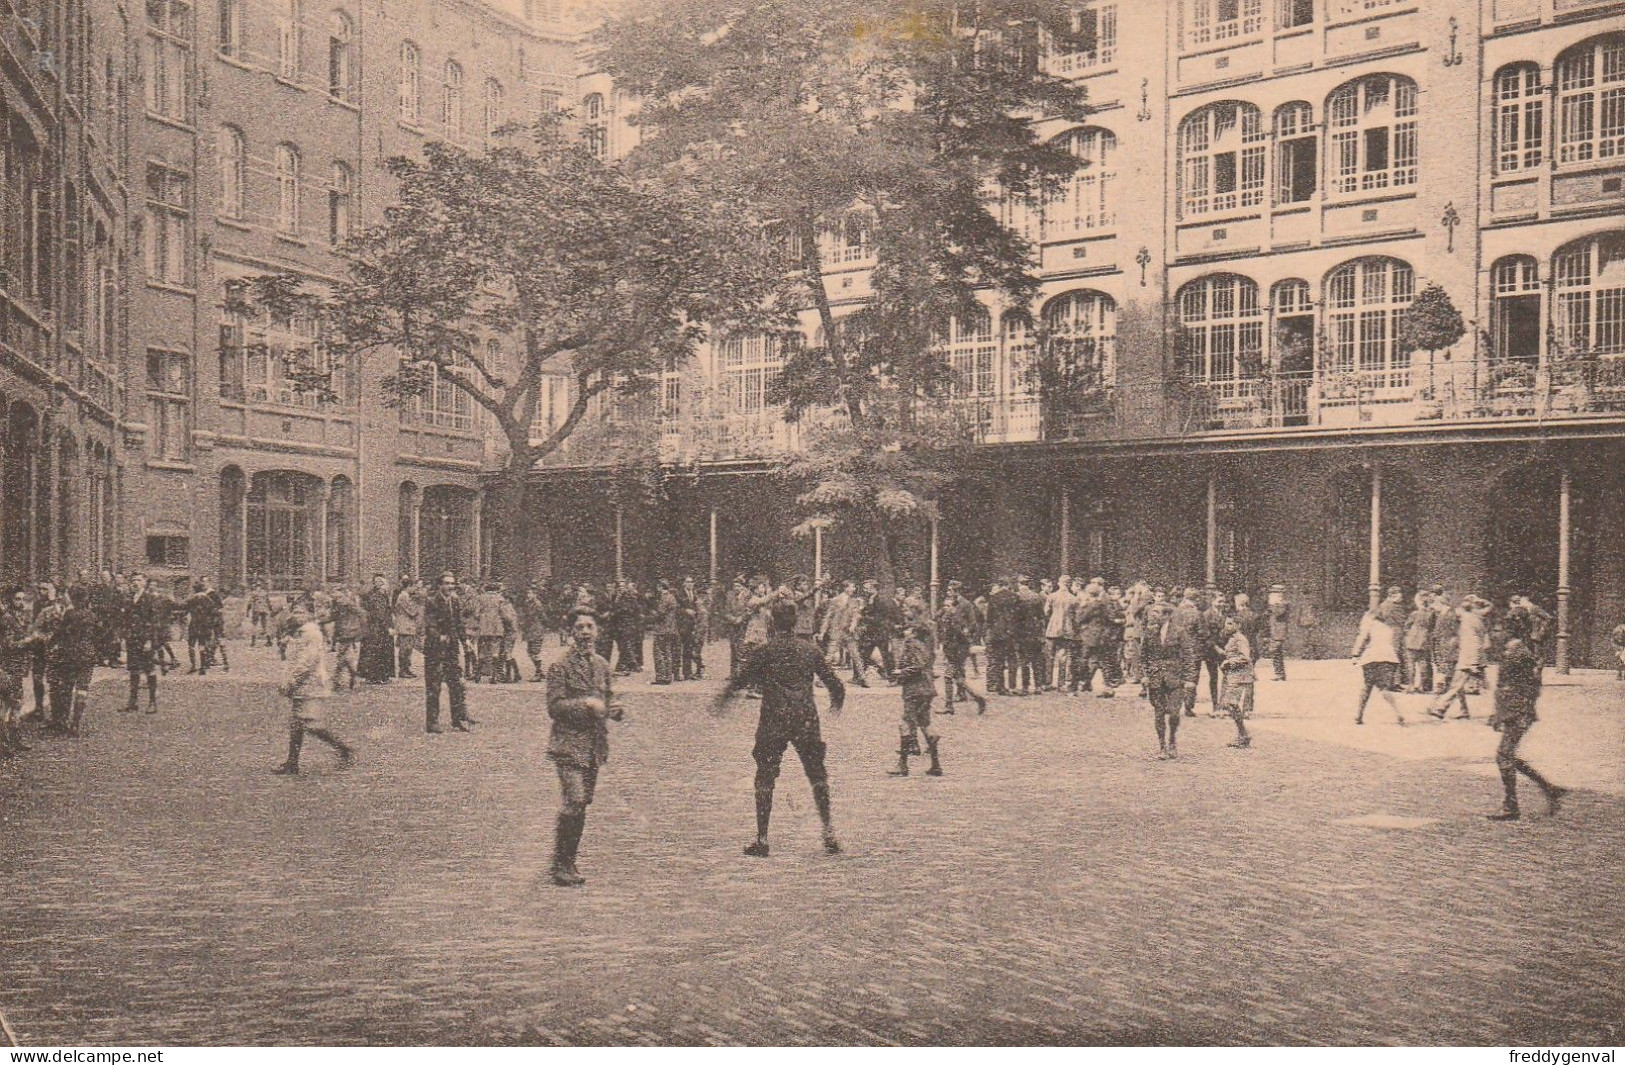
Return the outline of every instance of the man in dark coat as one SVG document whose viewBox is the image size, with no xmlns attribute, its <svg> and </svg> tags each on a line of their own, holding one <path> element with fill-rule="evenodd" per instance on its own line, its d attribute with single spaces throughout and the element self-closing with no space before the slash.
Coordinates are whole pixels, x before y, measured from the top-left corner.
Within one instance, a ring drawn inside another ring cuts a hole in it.
<svg viewBox="0 0 1625 1065">
<path fill-rule="evenodd" d="M 132 576 L 132 596 L 123 609 L 125 655 L 129 681 L 129 699 L 122 712 L 136 711 L 141 681 L 145 677 L 148 699 L 147 714 L 157 713 L 157 668 L 155 657 L 157 649 L 165 641 L 168 624 L 168 611 L 161 599 L 149 589 L 146 576 L 140 572 Z"/>
<path fill-rule="evenodd" d="M 986 700 L 982 695 L 966 687 L 965 663 L 981 621 L 975 603 L 961 594 L 961 581 L 950 581 L 943 604 L 939 607 L 936 627 L 945 663 L 944 692 L 944 713 L 951 714 L 956 700 L 969 700 L 977 705 L 978 713 L 986 713 Z"/>
<path fill-rule="evenodd" d="M 760 715 L 753 752 L 757 767 L 754 780 L 757 838 L 743 850 L 748 857 L 768 857 L 768 834 L 775 784 L 786 748 L 794 746 L 808 778 L 822 826 L 825 852 L 836 855 L 840 849 L 832 828 L 831 802 L 825 755 L 813 685 L 814 678 L 821 680 L 830 694 L 830 713 L 839 714 L 845 701 L 845 686 L 814 644 L 794 636 L 797 612 L 794 603 L 779 601 L 772 606 L 772 632 L 767 643 L 750 656 L 739 673 L 730 679 L 716 700 L 713 713 L 722 714 L 730 697 L 753 688 L 761 693 Z"/>
<path fill-rule="evenodd" d="M 1285 650 L 1290 628 L 1291 605 L 1286 596 L 1285 585 L 1275 583 L 1269 590 L 1266 602 L 1269 635 L 1268 650 L 1272 663 L 1274 681 L 1286 681 Z"/>
<path fill-rule="evenodd" d="M 1154 712 L 1154 722 L 1159 744 L 1159 759 L 1177 759 L 1177 734 L 1182 713 L 1188 713 L 1187 701 L 1195 695 L 1199 658 L 1189 622 L 1182 624 L 1177 610 L 1162 602 L 1148 607 L 1142 653 L 1146 693 Z"/>
<path fill-rule="evenodd" d="M 891 641 L 894 627 L 900 628 L 902 621 L 901 607 L 895 598 L 882 595 L 874 581 L 864 581 L 863 592 L 866 601 L 859 618 L 859 663 L 866 673 L 876 649 L 880 653 L 883 674 L 888 681 L 892 680 L 894 669 Z"/>
<path fill-rule="evenodd" d="M 360 606 L 365 616 L 365 626 L 360 647 L 357 674 L 365 681 L 373 683 L 387 683 L 395 674 L 395 657 L 391 627 L 393 618 L 393 603 L 387 579 L 382 573 L 375 573 L 372 578 L 372 585 L 361 597 Z"/>
<path fill-rule="evenodd" d="M 99 657 L 100 626 L 94 612 L 88 606 L 93 591 L 90 585 L 76 585 L 69 591 L 69 607 L 57 620 L 50 635 L 47 651 L 47 674 L 50 688 L 51 708 L 49 728 L 55 732 L 77 736 L 88 696 L 93 672 Z"/>
<path fill-rule="evenodd" d="M 986 619 L 987 679 L 990 692 L 1008 696 L 1015 685 L 1014 674 L 1019 664 L 1016 635 L 1017 630 L 1019 601 L 1015 593 L 1003 581 L 995 580 L 991 586 L 987 598 Z"/>
<path fill-rule="evenodd" d="M 1032 578 L 1023 576 L 1018 579 L 1016 593 L 1018 598 L 1017 629 L 1016 636 L 1018 647 L 1018 677 L 1013 679 L 1012 684 L 1019 683 L 1019 694 L 1024 696 L 1042 690 L 1047 682 L 1049 667 L 1044 653 L 1045 599 L 1033 586 Z"/>
<path fill-rule="evenodd" d="M 1494 821 L 1517 821 L 1521 815 L 1516 792 L 1518 774 L 1522 773 L 1542 790 L 1547 800 L 1549 814 L 1556 814 L 1568 790 L 1551 783 L 1517 755 L 1518 747 L 1527 732 L 1537 719 L 1536 704 L 1542 688 L 1540 659 L 1529 645 L 1520 637 L 1513 637 L 1505 644 L 1494 699 L 1494 711 L 1488 724 L 1502 734 L 1495 758 L 1502 783 L 1504 795 L 1502 809 L 1487 816 Z"/>
<path fill-rule="evenodd" d="M 551 874 L 554 885 L 573 888 L 585 883 L 575 864 L 588 808 L 594 797 L 599 769 L 609 758 L 607 720 L 620 720 L 623 713 L 611 694 L 612 673 L 608 661 L 596 653 L 597 619 L 591 611 L 581 607 L 570 614 L 572 645 L 548 670 L 546 684 L 547 711 L 552 722 L 547 752 L 556 767 L 561 789 L 561 807 L 557 819 L 555 845 Z"/>
<path fill-rule="evenodd" d="M 662 578 L 657 581 L 656 598 L 650 621 L 653 640 L 654 668 L 655 675 L 653 683 L 657 685 L 670 685 L 676 677 L 679 667 L 678 657 L 680 652 L 679 605 L 677 596 L 669 580 Z"/>
<path fill-rule="evenodd" d="M 452 729 L 469 732 L 468 726 L 477 723 L 467 714 L 461 660 L 464 631 L 464 606 L 458 593 L 456 576 L 449 571 L 441 575 L 437 589 L 426 600 L 424 610 L 424 647 L 423 652 L 426 707 L 426 732 L 436 734 L 443 732 L 439 725 L 440 688 L 444 683 L 449 697 Z"/>
</svg>

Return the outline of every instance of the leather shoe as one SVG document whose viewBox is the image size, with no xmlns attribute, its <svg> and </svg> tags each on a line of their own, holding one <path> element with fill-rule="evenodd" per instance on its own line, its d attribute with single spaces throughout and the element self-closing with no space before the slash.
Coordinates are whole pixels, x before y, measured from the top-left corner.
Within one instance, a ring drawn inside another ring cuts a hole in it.
<svg viewBox="0 0 1625 1065">
<path fill-rule="evenodd" d="M 1496 813 L 1486 815 L 1488 820 L 1501 822 L 1519 820 L 1521 815 L 1519 809 L 1508 809 L 1504 808 Z"/>
<path fill-rule="evenodd" d="M 765 858 L 769 856 L 769 844 L 758 840 L 746 845 L 743 851 L 745 856 Z"/>
</svg>

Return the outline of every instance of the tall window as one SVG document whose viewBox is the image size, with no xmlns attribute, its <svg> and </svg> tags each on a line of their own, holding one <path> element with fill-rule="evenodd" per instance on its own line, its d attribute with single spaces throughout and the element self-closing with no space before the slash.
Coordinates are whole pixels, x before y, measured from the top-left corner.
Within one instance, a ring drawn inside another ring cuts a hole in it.
<svg viewBox="0 0 1625 1065">
<path fill-rule="evenodd" d="M 295 388 L 286 375 L 291 361 L 318 372 L 329 368 L 317 339 L 315 323 L 309 318 L 265 315 L 251 322 L 229 317 L 220 326 L 220 394 L 225 399 L 290 406 L 317 407 L 323 399 L 315 393 Z M 342 373 L 335 373 L 330 384 L 341 402 L 349 395 L 350 383 Z"/>
<path fill-rule="evenodd" d="M 1043 320 L 1053 361 L 1071 389 L 1085 391 L 1112 386 L 1115 382 L 1115 355 L 1116 307 L 1111 298 L 1099 293 L 1079 291 L 1063 294 L 1050 301 L 1044 308 Z"/>
<path fill-rule="evenodd" d="M 218 50 L 220 54 L 235 57 L 242 57 L 244 53 L 244 7 L 247 0 L 218 0 L 219 31 L 218 38 Z"/>
<path fill-rule="evenodd" d="M 1386 375 L 1377 383 L 1398 388 L 1408 383 L 1409 355 L 1397 352 L 1395 340 L 1401 318 L 1414 297 L 1414 276 L 1411 267 L 1401 261 L 1385 258 L 1371 258 L 1352 261 L 1332 271 L 1326 278 L 1326 323 L 1333 371 Z"/>
<path fill-rule="evenodd" d="M 856 209 L 828 224 L 820 225 L 818 239 L 821 262 L 827 267 L 862 262 L 872 259 L 875 253 L 873 240 L 872 217 L 867 210 Z"/>
<path fill-rule="evenodd" d="M 1048 65 L 1049 73 L 1055 76 L 1063 76 L 1111 66 L 1115 60 L 1118 15 L 1116 3 L 1111 0 L 1087 0 L 1073 9 L 1073 32 L 1085 45 L 1075 50 L 1056 51 L 1050 58 Z"/>
<path fill-rule="evenodd" d="M 1277 0 L 1276 25 L 1278 29 L 1288 29 L 1311 25 L 1314 19 L 1314 0 Z"/>
<path fill-rule="evenodd" d="M 245 139 L 241 131 L 234 126 L 222 126 L 218 133 L 217 149 L 220 175 L 220 213 L 228 218 L 241 219 L 245 214 L 245 191 L 247 171 L 247 156 Z"/>
<path fill-rule="evenodd" d="M 1263 0 L 1185 0 L 1186 30 L 1185 41 L 1187 46 L 1201 46 L 1258 34 L 1263 29 Z"/>
<path fill-rule="evenodd" d="M 1543 89 L 1540 68 L 1534 64 L 1519 64 L 1501 69 L 1494 78 L 1496 108 L 1495 145 L 1497 170 L 1502 173 L 1533 169 L 1542 164 L 1545 135 L 1544 126 L 1545 93 Z"/>
<path fill-rule="evenodd" d="M 608 133 L 605 101 L 602 94 L 594 93 L 586 96 L 583 101 L 585 125 L 584 133 L 588 149 L 595 158 L 606 159 L 608 154 Z"/>
<path fill-rule="evenodd" d="M 1625 231 L 1604 234 L 1565 246 L 1553 256 L 1553 271 L 1557 338 L 1567 355 L 1612 356 L 1625 354 Z"/>
<path fill-rule="evenodd" d="M 1272 304 L 1274 315 L 1273 356 L 1276 372 L 1286 374 L 1297 374 L 1312 371 L 1314 362 L 1315 314 L 1309 283 L 1301 279 L 1289 279 L 1277 283 L 1272 290 Z"/>
<path fill-rule="evenodd" d="M 149 111 L 163 117 L 184 122 L 188 117 L 188 65 L 191 36 L 192 8 L 188 0 L 146 0 L 147 32 L 146 45 L 146 106 Z"/>
<path fill-rule="evenodd" d="M 350 169 L 343 163 L 335 162 L 332 167 L 328 196 L 328 231 L 329 243 L 336 246 L 341 244 L 349 238 L 351 229 L 352 188 L 352 177 Z"/>
<path fill-rule="evenodd" d="M 1196 280 L 1184 286 L 1177 297 L 1184 342 L 1184 369 L 1187 377 L 1197 381 L 1216 383 L 1256 377 L 1262 368 L 1263 336 L 1263 314 L 1255 281 L 1235 275 L 1219 275 Z"/>
<path fill-rule="evenodd" d="M 1223 102 L 1206 106 L 1186 118 L 1181 125 L 1179 141 L 1181 165 L 1183 215 L 1187 217 L 1259 207 L 1262 203 L 1265 182 L 1266 140 L 1259 109 L 1247 103 Z"/>
<path fill-rule="evenodd" d="M 441 123 L 452 137 L 460 137 L 463 129 L 463 71 L 458 63 L 448 60 L 443 68 Z"/>
<path fill-rule="evenodd" d="M 1532 364 L 1538 362 L 1540 352 L 1542 295 L 1536 260 L 1529 256 L 1509 256 L 1496 261 L 1491 270 L 1491 322 L 1493 342 L 1493 357 L 1499 360 L 1513 360 Z"/>
<path fill-rule="evenodd" d="M 248 577 L 264 580 L 272 590 L 292 590 L 304 587 L 313 575 L 313 536 L 320 486 L 320 480 L 305 474 L 282 471 L 255 473 L 246 497 L 246 556 Z"/>
<path fill-rule="evenodd" d="M 148 347 L 146 355 L 146 389 L 148 398 L 149 450 L 154 457 L 175 461 L 184 461 L 188 456 L 191 359 L 187 352 Z"/>
<path fill-rule="evenodd" d="M 423 421 L 429 425 L 467 432 L 473 428 L 473 402 L 470 394 L 455 384 L 453 374 L 442 372 L 437 364 L 431 364 L 432 382 L 420 397 L 419 406 Z M 450 360 L 452 368 L 467 367 L 469 363 L 466 354 L 457 351 Z"/>
<path fill-rule="evenodd" d="M 328 48 L 328 90 L 331 97 L 343 101 L 353 101 L 355 75 L 354 58 L 353 26 L 348 16 L 342 12 L 334 12 L 331 19 Z"/>
<path fill-rule="evenodd" d="M 1561 54 L 1556 65 L 1558 120 L 1558 163 L 1572 163 L 1625 156 L 1625 34 L 1614 34 L 1577 45 Z"/>
<path fill-rule="evenodd" d="M 1042 240 L 1043 209 L 1040 197 L 1037 193 L 1017 193 L 1006 189 L 1001 198 L 1000 222 L 1005 228 L 1018 234 L 1030 243 L 1036 244 Z"/>
<path fill-rule="evenodd" d="M 302 70 L 303 30 L 303 0 L 277 0 L 277 21 L 278 29 L 277 62 L 279 76 L 291 81 L 297 81 Z"/>
<path fill-rule="evenodd" d="M 1282 204 L 1306 202 L 1312 198 L 1317 188 L 1317 141 L 1311 106 L 1303 101 L 1282 105 L 1275 113 L 1275 130 L 1277 142 L 1276 202 Z"/>
<path fill-rule="evenodd" d="M 159 164 L 149 164 L 147 170 L 147 216 L 145 226 L 146 266 L 149 279 L 184 286 L 189 282 L 188 257 L 191 228 L 191 216 L 189 206 L 189 176 Z"/>
<path fill-rule="evenodd" d="M 1115 223 L 1116 139 L 1114 134 L 1104 129 L 1087 128 L 1066 135 L 1068 146 L 1083 164 L 1045 212 L 1045 237 L 1052 240 L 1111 227 Z"/>
<path fill-rule="evenodd" d="M 400 49 L 400 64 L 398 90 L 399 100 L 399 117 L 402 122 L 415 125 L 421 121 L 421 55 L 417 46 L 411 42 L 402 42 Z"/>
<path fill-rule="evenodd" d="M 799 342 L 799 336 L 782 337 L 754 333 L 731 336 L 723 341 L 718 352 L 718 366 L 724 409 L 736 413 L 759 413 L 767 406 L 767 391 L 783 367 L 788 348 Z"/>
<path fill-rule="evenodd" d="M 1411 79 L 1390 75 L 1372 75 L 1348 83 L 1333 92 L 1327 100 L 1330 157 L 1328 167 L 1332 192 L 1345 195 L 1414 186 L 1418 182 L 1417 87 Z"/>
<path fill-rule="evenodd" d="M 297 236 L 300 231 L 300 206 L 301 160 L 298 151 L 294 146 L 285 143 L 277 145 L 275 159 L 275 169 L 278 194 L 276 223 L 278 232 L 291 236 Z"/>
<path fill-rule="evenodd" d="M 484 139 L 488 143 L 495 138 L 497 129 L 503 124 L 503 114 L 504 92 L 502 85 L 495 79 L 487 79 L 484 83 L 482 98 L 482 130 Z"/>
<path fill-rule="evenodd" d="M 980 398 L 993 396 L 996 391 L 995 366 L 997 347 L 991 316 L 987 311 L 979 309 L 969 316 L 953 318 L 936 346 L 937 353 L 945 359 L 952 373 L 951 395 L 957 398 Z"/>
</svg>

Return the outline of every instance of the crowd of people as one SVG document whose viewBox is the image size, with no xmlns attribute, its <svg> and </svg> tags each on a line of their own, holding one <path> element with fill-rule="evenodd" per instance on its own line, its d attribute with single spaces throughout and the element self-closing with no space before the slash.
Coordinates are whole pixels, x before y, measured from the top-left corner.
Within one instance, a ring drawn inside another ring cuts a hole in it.
<svg viewBox="0 0 1625 1065">
<path fill-rule="evenodd" d="M 1285 681 L 1287 639 L 1314 634 L 1313 607 L 1296 607 L 1278 583 L 1254 597 L 1178 583 L 1113 585 L 1098 577 L 999 577 L 974 597 L 955 579 L 934 606 L 925 585 L 795 577 L 781 583 L 740 573 L 725 588 L 691 577 L 661 578 L 645 591 L 632 580 L 535 582 L 516 593 L 499 580 L 468 581 L 446 572 L 431 587 L 411 575 L 392 581 L 377 573 L 366 587 L 332 584 L 289 595 L 255 584 L 241 599 L 249 645 L 275 646 L 286 665 L 282 691 L 293 703 L 289 755 L 277 772 L 295 774 L 305 734 L 328 741 L 347 765 L 351 750 L 328 731 L 316 711 L 331 690 L 422 677 L 425 693 L 425 729 L 439 734 L 440 692 L 448 691 L 452 730 L 472 728 L 464 683 L 544 682 L 551 667 L 581 650 L 583 617 L 591 620 L 591 653 L 611 677 L 645 673 L 644 644 L 652 643 L 653 685 L 675 684 L 705 677 L 705 644 L 717 638 L 729 643 L 729 693 L 799 706 L 767 660 L 837 694 L 836 670 L 855 686 L 896 685 L 903 701 L 895 775 L 907 776 L 910 756 L 929 757 L 928 775 L 941 775 L 940 734 L 931 719 L 941 677 L 942 715 L 967 702 L 985 714 L 989 698 L 1047 694 L 1111 698 L 1130 684 L 1151 704 L 1160 759 L 1177 760 L 1180 719 L 1193 716 L 1205 673 L 1211 712 L 1235 722 L 1235 748 L 1246 749 L 1258 675 Z M 0 617 L 0 759 L 27 751 L 24 718 L 35 718 L 42 733 L 78 733 L 95 666 L 123 667 L 129 679 L 124 712 L 158 712 L 158 678 L 181 667 L 174 643 L 185 642 L 188 674 L 229 669 L 227 598 L 205 578 L 160 589 L 141 574 L 103 574 L 9 590 Z M 1513 595 L 1501 609 L 1475 594 L 1453 597 L 1436 584 L 1408 595 L 1396 586 L 1362 618 L 1352 656 L 1363 678 L 1353 722 L 1361 725 L 1371 696 L 1378 693 L 1403 726 L 1399 694 L 1426 694 L 1431 716 L 1471 717 L 1470 697 L 1484 692 L 1492 649 L 1502 665 L 1491 720 L 1503 733 L 1497 761 L 1506 785 L 1501 818 L 1517 817 L 1516 776 L 1523 773 L 1543 789 L 1554 812 L 1563 793 L 1517 757 L 1517 745 L 1532 722 L 1553 629 L 1552 616 L 1524 595 Z M 784 639 L 816 651 L 816 669 L 780 646 Z M 1625 663 L 1625 625 L 1613 633 Z M 25 715 L 23 695 L 31 685 L 34 701 Z"/>
</svg>

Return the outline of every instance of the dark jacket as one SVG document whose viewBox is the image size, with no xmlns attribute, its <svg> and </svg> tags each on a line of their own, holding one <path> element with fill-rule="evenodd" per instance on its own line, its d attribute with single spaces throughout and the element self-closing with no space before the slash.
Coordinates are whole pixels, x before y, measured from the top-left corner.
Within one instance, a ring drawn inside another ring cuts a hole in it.
<svg viewBox="0 0 1625 1065">
<path fill-rule="evenodd" d="M 967 646 L 972 643 L 979 624 L 979 618 L 975 604 L 971 600 L 961 597 L 950 606 L 946 601 L 939 609 L 936 621 L 939 639 L 944 646 L 953 645 L 962 645 Z"/>
<path fill-rule="evenodd" d="M 936 689 L 933 674 L 934 657 L 930 648 L 923 642 L 911 636 L 904 641 L 896 666 L 895 674 L 901 681 L 901 693 L 905 700 L 934 698 Z"/>
<path fill-rule="evenodd" d="M 761 722 L 766 725 L 804 723 L 809 719 L 816 721 L 817 711 L 812 680 L 815 676 L 823 682 L 830 694 L 832 708 L 839 707 L 845 700 L 845 687 L 816 646 L 802 639 L 776 632 L 751 654 L 739 672 L 729 681 L 725 690 L 728 694 L 754 687 L 761 693 Z"/>
<path fill-rule="evenodd" d="M 596 653 L 583 653 L 573 646 L 548 669 L 546 684 L 547 709 L 552 722 L 547 753 L 557 763 L 592 769 L 607 762 L 609 755 L 607 717 L 612 698 L 612 673 L 608 662 Z M 601 712 L 583 705 L 586 699 L 600 699 L 605 709 Z"/>
<path fill-rule="evenodd" d="M 426 657 L 440 657 L 455 660 L 459 654 L 464 635 L 464 614 L 462 601 L 456 594 L 446 595 L 438 591 L 427 597 L 424 606 L 424 645 L 423 652 Z"/>
<path fill-rule="evenodd" d="M 99 657 L 98 641 L 100 632 L 98 620 L 92 610 L 71 606 L 58 620 L 52 632 L 47 652 L 48 664 L 53 671 L 72 672 L 93 669 Z"/>
<path fill-rule="evenodd" d="M 1200 655 L 1194 626 L 1199 624 L 1199 616 L 1195 610 L 1173 609 L 1148 611 L 1142 649 L 1142 661 L 1148 689 L 1182 688 L 1186 683 L 1194 683 L 1199 669 Z"/>
<path fill-rule="evenodd" d="M 998 644 L 1014 640 L 1017 636 L 1019 621 L 1018 614 L 1020 606 L 1019 598 L 1013 590 L 1008 588 L 1002 588 L 989 595 L 987 606 L 987 638 L 990 644 Z"/>
<path fill-rule="evenodd" d="M 1536 703 L 1542 688 L 1541 664 L 1535 653 L 1525 644 L 1521 642 L 1509 645 L 1503 655 L 1494 695 L 1494 710 L 1491 720 L 1493 726 L 1499 727 L 1509 724 L 1520 724 L 1526 726 L 1536 721 Z"/>
<path fill-rule="evenodd" d="M 151 590 L 150 586 L 138 599 L 133 596 L 126 604 L 123 613 L 123 635 L 128 646 L 137 650 L 145 650 L 166 641 L 169 618 L 169 605 Z"/>
</svg>

